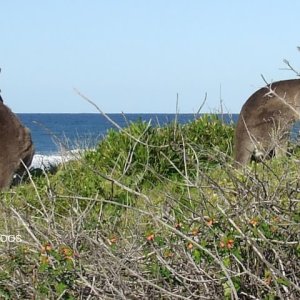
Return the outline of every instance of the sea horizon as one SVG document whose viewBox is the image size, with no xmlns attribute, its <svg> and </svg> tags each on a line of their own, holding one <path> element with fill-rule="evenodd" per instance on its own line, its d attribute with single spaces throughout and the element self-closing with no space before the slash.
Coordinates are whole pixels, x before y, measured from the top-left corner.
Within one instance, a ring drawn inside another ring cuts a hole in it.
<svg viewBox="0 0 300 300">
<path fill-rule="evenodd" d="M 230 112 L 225 113 L 217 112 L 199 112 L 201 113 L 193 112 L 177 112 L 179 113 L 173 112 L 102 112 L 104 113 L 98 112 L 16 112 L 17 115 L 34 114 L 52 114 L 56 115 L 67 114 L 72 114 L 76 115 L 81 114 L 89 114 L 110 115 L 124 115 L 122 114 L 129 115 L 157 115 L 155 114 L 162 115 L 223 115 L 235 115 L 240 114 L 235 112 L 233 113 L 228 113 Z"/>
</svg>

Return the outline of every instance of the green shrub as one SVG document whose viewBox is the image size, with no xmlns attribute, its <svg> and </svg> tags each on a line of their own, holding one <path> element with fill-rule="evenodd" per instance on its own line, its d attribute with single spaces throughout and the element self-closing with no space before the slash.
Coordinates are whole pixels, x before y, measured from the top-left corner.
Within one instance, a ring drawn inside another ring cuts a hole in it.
<svg viewBox="0 0 300 300">
<path fill-rule="evenodd" d="M 204 115 L 187 124 L 183 125 L 174 122 L 162 127 L 153 127 L 148 123 L 140 121 L 133 123 L 123 131 L 119 132 L 114 130 L 110 130 L 107 135 L 94 152 L 89 152 L 86 156 L 87 164 L 92 165 L 95 169 L 112 174 L 117 177 L 128 176 L 135 176 L 145 181 L 156 180 L 157 176 L 170 178 L 174 175 L 180 175 L 180 173 L 185 173 L 185 169 L 194 170 L 198 160 L 202 166 L 211 166 L 219 163 L 216 155 L 220 153 L 230 156 L 232 153 L 233 127 L 225 124 L 215 115 Z"/>
</svg>

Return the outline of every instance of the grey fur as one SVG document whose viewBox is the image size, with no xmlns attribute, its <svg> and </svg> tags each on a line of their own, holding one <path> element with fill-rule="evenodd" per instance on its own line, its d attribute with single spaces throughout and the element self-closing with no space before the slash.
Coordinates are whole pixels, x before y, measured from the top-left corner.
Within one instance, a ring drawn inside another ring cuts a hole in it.
<svg viewBox="0 0 300 300">
<path fill-rule="evenodd" d="M 31 164 L 34 153 L 34 147 L 32 142 L 31 135 L 29 129 L 23 126 L 17 116 L 4 104 L 0 101 L 0 190 L 10 186 L 14 174 L 16 173 L 20 174 L 24 173 L 25 169 L 21 161 L 21 159 L 28 168 Z"/>
<path fill-rule="evenodd" d="M 292 124 L 296 121 L 300 119 L 300 79 L 294 79 L 275 82 L 262 88 L 257 91 L 246 101 L 241 110 L 236 129 L 235 136 L 235 160 L 238 165 L 246 165 L 253 157 L 259 160 L 263 160 L 271 154 L 277 156 L 286 151 L 287 141 Z"/>
</svg>

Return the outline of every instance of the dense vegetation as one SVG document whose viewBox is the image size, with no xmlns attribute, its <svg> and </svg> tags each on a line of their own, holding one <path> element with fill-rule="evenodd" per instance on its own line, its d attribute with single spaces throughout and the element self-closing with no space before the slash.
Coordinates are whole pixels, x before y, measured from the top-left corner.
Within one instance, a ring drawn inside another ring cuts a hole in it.
<svg viewBox="0 0 300 300">
<path fill-rule="evenodd" d="M 275 159 L 259 164 L 252 163 L 244 170 L 235 170 L 232 165 L 233 126 L 224 124 L 214 115 L 205 115 L 185 125 L 180 125 L 175 122 L 164 127 L 156 127 L 141 121 L 133 124 L 121 131 L 110 130 L 94 151 L 85 151 L 78 159 L 61 165 L 55 174 L 45 173 L 40 176 L 31 176 L 27 182 L 1 195 L 1 235 L 19 235 L 22 241 L 1 243 L 0 270 L 0 294 L 3 299 L 300 299 L 300 269 L 299 222 L 300 216 L 299 161 L 296 153 L 290 158 Z"/>
</svg>

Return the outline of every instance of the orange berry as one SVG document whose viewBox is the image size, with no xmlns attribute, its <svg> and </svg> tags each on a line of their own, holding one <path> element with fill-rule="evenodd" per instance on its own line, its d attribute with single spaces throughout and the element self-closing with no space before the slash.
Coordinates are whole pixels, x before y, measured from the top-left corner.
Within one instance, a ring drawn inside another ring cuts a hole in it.
<svg viewBox="0 0 300 300">
<path fill-rule="evenodd" d="M 228 249 L 232 249 L 234 246 L 234 240 L 233 239 L 229 239 L 227 242 L 227 247 Z"/>
<path fill-rule="evenodd" d="M 181 229 L 182 225 L 182 223 L 176 223 L 175 226 L 176 229 Z"/>
<path fill-rule="evenodd" d="M 213 219 L 211 219 L 207 221 L 207 224 L 210 228 L 212 226 L 214 222 Z"/>
<path fill-rule="evenodd" d="M 153 241 L 154 239 L 154 234 L 150 234 L 149 237 L 148 235 L 146 239 L 149 241 Z"/>
<path fill-rule="evenodd" d="M 62 249 L 61 247 L 61 252 L 64 256 L 68 257 L 73 255 L 73 253 L 72 249 L 71 249 L 67 247 L 63 247 Z"/>
<path fill-rule="evenodd" d="M 112 237 L 110 240 L 111 243 L 113 244 L 117 242 L 117 238 L 116 237 Z"/>
<path fill-rule="evenodd" d="M 193 247 L 193 244 L 191 243 L 190 242 L 187 246 L 187 247 L 190 251 Z"/>
<path fill-rule="evenodd" d="M 258 223 L 258 220 L 255 218 L 254 218 L 250 220 L 250 224 L 254 227 L 256 227 Z"/>
<path fill-rule="evenodd" d="M 43 245 L 41 249 L 42 254 L 43 253 L 48 252 L 52 250 L 52 248 L 50 244 L 51 243 L 46 243 L 48 244 Z"/>
</svg>

